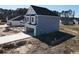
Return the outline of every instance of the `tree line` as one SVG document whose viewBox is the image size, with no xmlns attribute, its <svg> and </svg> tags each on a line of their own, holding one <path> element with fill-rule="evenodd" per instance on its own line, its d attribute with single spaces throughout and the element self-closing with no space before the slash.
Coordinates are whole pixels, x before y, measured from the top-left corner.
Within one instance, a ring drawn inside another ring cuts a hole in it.
<svg viewBox="0 0 79 59">
<path fill-rule="evenodd" d="M 17 16 L 22 15 L 24 15 L 27 11 L 27 9 L 25 8 L 17 8 L 16 10 L 12 10 L 4 9 L 0 8 L 0 20 L 6 22 L 6 17 L 8 17 L 10 19 Z"/>
<path fill-rule="evenodd" d="M 25 8 L 17 8 L 16 10 L 12 10 L 4 9 L 0 8 L 0 19 L 1 21 L 5 21 L 6 23 L 6 18 L 7 16 L 9 20 L 10 19 L 17 16 L 21 15 L 25 15 L 27 11 L 27 9 Z M 75 13 L 75 11 L 73 11 L 70 9 L 66 11 L 64 11 L 64 10 L 60 12 L 56 11 L 54 11 L 52 12 L 59 15 L 57 16 L 64 17 L 74 17 Z"/>
</svg>

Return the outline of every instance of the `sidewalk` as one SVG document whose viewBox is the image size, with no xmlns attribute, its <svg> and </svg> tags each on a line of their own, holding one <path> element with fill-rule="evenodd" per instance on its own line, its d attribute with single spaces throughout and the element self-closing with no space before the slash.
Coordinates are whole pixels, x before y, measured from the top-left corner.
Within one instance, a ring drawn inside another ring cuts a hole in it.
<svg viewBox="0 0 79 59">
<path fill-rule="evenodd" d="M 1 28 L 6 27 L 8 27 L 8 25 L 6 24 L 2 25 L 0 25 Z"/>
<path fill-rule="evenodd" d="M 23 40 L 21 39 L 32 37 L 29 35 L 21 32 L 13 35 L 9 35 L 1 37 L 0 38 L 0 44 L 2 44 L 14 41 L 19 40 Z"/>
</svg>

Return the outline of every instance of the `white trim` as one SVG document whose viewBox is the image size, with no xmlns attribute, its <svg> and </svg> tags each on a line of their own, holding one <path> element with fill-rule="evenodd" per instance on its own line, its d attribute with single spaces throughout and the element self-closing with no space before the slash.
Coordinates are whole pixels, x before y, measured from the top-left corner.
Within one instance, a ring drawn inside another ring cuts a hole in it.
<svg viewBox="0 0 79 59">
<path fill-rule="evenodd" d="M 31 16 L 31 24 L 36 24 L 36 16 Z M 33 18 L 33 19 L 32 20 L 32 18 Z"/>
<path fill-rule="evenodd" d="M 36 11 L 32 8 L 32 5 L 31 7 L 34 11 L 36 14 L 37 15 Z"/>
<path fill-rule="evenodd" d="M 30 16 L 26 16 L 26 23 L 30 23 Z M 28 19 L 27 20 L 27 18 L 28 18 Z"/>
<path fill-rule="evenodd" d="M 32 8 L 34 11 L 36 15 L 37 13 L 36 12 L 32 7 L 33 6 L 30 6 L 27 11 L 25 15 L 27 15 L 27 14 L 30 8 L 31 9 Z"/>
</svg>

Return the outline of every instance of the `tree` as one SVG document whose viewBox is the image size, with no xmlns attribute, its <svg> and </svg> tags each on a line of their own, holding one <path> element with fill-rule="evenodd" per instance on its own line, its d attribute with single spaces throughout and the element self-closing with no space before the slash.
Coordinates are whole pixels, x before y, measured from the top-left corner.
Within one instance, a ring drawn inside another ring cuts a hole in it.
<svg viewBox="0 0 79 59">
<path fill-rule="evenodd" d="M 61 12 L 61 16 L 64 17 L 69 18 L 70 17 L 74 17 L 75 13 L 75 12 L 70 9 L 67 11 L 63 11 Z"/>
<path fill-rule="evenodd" d="M 56 16 L 60 16 L 60 13 L 57 11 L 53 11 L 53 12 Z"/>
</svg>

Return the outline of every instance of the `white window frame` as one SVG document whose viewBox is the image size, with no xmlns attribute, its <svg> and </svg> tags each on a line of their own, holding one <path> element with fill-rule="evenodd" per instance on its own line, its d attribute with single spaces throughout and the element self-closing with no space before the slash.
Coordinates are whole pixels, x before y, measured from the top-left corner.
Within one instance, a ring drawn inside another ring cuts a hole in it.
<svg viewBox="0 0 79 59">
<path fill-rule="evenodd" d="M 26 15 L 26 23 L 30 23 L 30 16 L 27 16 Z M 27 17 L 29 18 L 28 20 Z"/>
<path fill-rule="evenodd" d="M 36 24 L 36 16 L 31 16 L 31 24 Z M 33 19 L 32 20 L 32 18 L 33 18 Z"/>
</svg>

